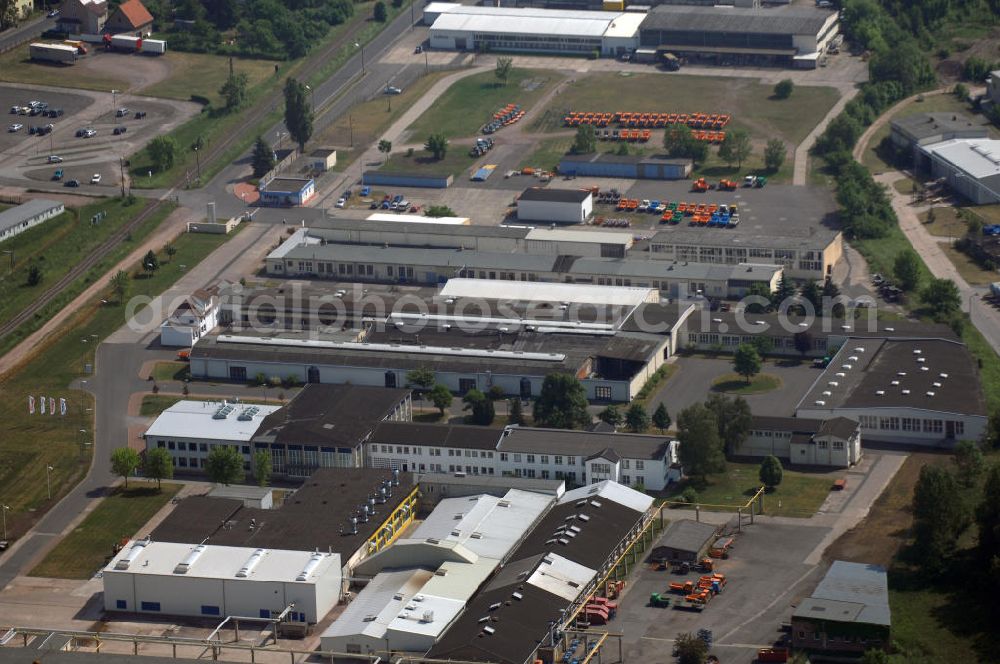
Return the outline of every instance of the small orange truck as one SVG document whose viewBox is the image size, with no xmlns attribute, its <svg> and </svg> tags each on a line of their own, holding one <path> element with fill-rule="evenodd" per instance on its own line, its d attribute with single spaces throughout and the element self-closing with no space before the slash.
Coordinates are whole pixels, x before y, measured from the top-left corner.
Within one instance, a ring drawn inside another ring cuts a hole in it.
<svg viewBox="0 0 1000 664">
<path fill-rule="evenodd" d="M 709 186 L 705 178 L 699 178 L 693 182 L 691 192 L 702 193 L 709 191 Z"/>
<path fill-rule="evenodd" d="M 738 184 L 734 181 L 726 179 L 721 179 L 718 185 L 718 190 L 731 191 L 738 189 Z"/>
</svg>

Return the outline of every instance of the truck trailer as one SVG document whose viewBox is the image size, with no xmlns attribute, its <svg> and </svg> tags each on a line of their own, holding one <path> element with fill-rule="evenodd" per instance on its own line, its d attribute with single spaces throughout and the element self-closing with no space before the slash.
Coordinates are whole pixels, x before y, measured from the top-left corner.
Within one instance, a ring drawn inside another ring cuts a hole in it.
<svg viewBox="0 0 1000 664">
<path fill-rule="evenodd" d="M 111 35 L 109 44 L 112 49 L 121 51 L 134 52 L 141 50 L 143 42 L 142 38 L 126 34 Z"/>
<path fill-rule="evenodd" d="M 141 52 L 149 54 L 160 55 L 164 54 L 166 51 L 166 41 L 162 40 L 148 39 L 142 40 L 141 48 Z"/>
<path fill-rule="evenodd" d="M 77 57 L 77 48 L 62 44 L 40 43 L 31 43 L 29 46 L 29 53 L 32 60 L 44 61 L 60 63 L 71 63 L 75 61 Z"/>
</svg>

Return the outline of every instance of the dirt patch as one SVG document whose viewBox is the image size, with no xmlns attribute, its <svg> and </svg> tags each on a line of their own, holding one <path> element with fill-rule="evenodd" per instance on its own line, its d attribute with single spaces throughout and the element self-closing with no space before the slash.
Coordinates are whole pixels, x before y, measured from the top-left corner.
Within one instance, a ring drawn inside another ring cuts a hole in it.
<svg viewBox="0 0 1000 664">
<path fill-rule="evenodd" d="M 957 60 L 947 59 L 938 63 L 935 69 L 939 79 L 943 82 L 955 82 L 961 79 L 964 67 L 963 63 Z"/>
<path fill-rule="evenodd" d="M 133 55 L 114 52 L 103 52 L 95 48 L 90 55 L 77 61 L 75 66 L 91 74 L 121 79 L 128 81 L 130 90 L 136 92 L 167 78 L 170 74 L 171 68 L 167 58 L 146 55 Z"/>
<path fill-rule="evenodd" d="M 913 519 L 911 508 L 913 490 L 923 466 L 929 464 L 937 465 L 950 463 L 950 455 L 942 453 L 920 452 L 910 455 L 870 510 L 868 515 L 860 524 L 843 535 L 826 550 L 824 557 L 827 561 L 839 560 L 871 563 L 887 566 L 910 535 Z"/>
</svg>

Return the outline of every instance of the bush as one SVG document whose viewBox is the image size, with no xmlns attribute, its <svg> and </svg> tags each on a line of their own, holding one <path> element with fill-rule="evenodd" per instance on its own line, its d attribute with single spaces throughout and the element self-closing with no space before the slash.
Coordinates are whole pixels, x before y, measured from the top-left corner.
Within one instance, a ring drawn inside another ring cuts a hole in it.
<svg viewBox="0 0 1000 664">
<path fill-rule="evenodd" d="M 790 97 L 794 89 L 794 82 L 790 79 L 783 79 L 774 86 L 774 96 L 779 99 L 786 99 Z"/>
<path fill-rule="evenodd" d="M 692 504 L 696 503 L 698 498 L 697 491 L 692 487 L 686 487 L 678 497 L 678 501 L 688 504 Z"/>
</svg>

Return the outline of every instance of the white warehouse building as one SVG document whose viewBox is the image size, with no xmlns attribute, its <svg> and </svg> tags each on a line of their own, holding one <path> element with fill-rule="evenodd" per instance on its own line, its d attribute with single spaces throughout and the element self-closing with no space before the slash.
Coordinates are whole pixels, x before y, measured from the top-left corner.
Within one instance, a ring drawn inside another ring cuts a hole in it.
<svg viewBox="0 0 1000 664">
<path fill-rule="evenodd" d="M 589 54 L 598 50 L 604 55 L 617 55 L 635 50 L 638 45 L 639 27 L 645 17 L 644 13 L 627 13 L 461 5 L 448 3 L 431 3 L 424 10 L 425 22 L 431 22 L 429 43 L 432 48 L 448 50 L 472 51 L 476 50 L 538 52 L 573 54 Z"/>
<path fill-rule="evenodd" d="M 593 213 L 593 196 L 590 191 L 575 189 L 555 189 L 536 187 L 530 187 L 523 192 L 517 201 L 517 212 L 518 220 L 551 223 L 583 224 Z"/>
<path fill-rule="evenodd" d="M 105 610 L 179 616 L 210 617 L 242 616 L 269 619 L 277 616 L 294 604 L 285 617 L 292 622 L 315 624 L 340 601 L 342 578 L 340 554 L 331 553 L 157 542 L 146 540 L 133 540 L 119 552 L 103 570 L 104 602 Z"/>
</svg>

